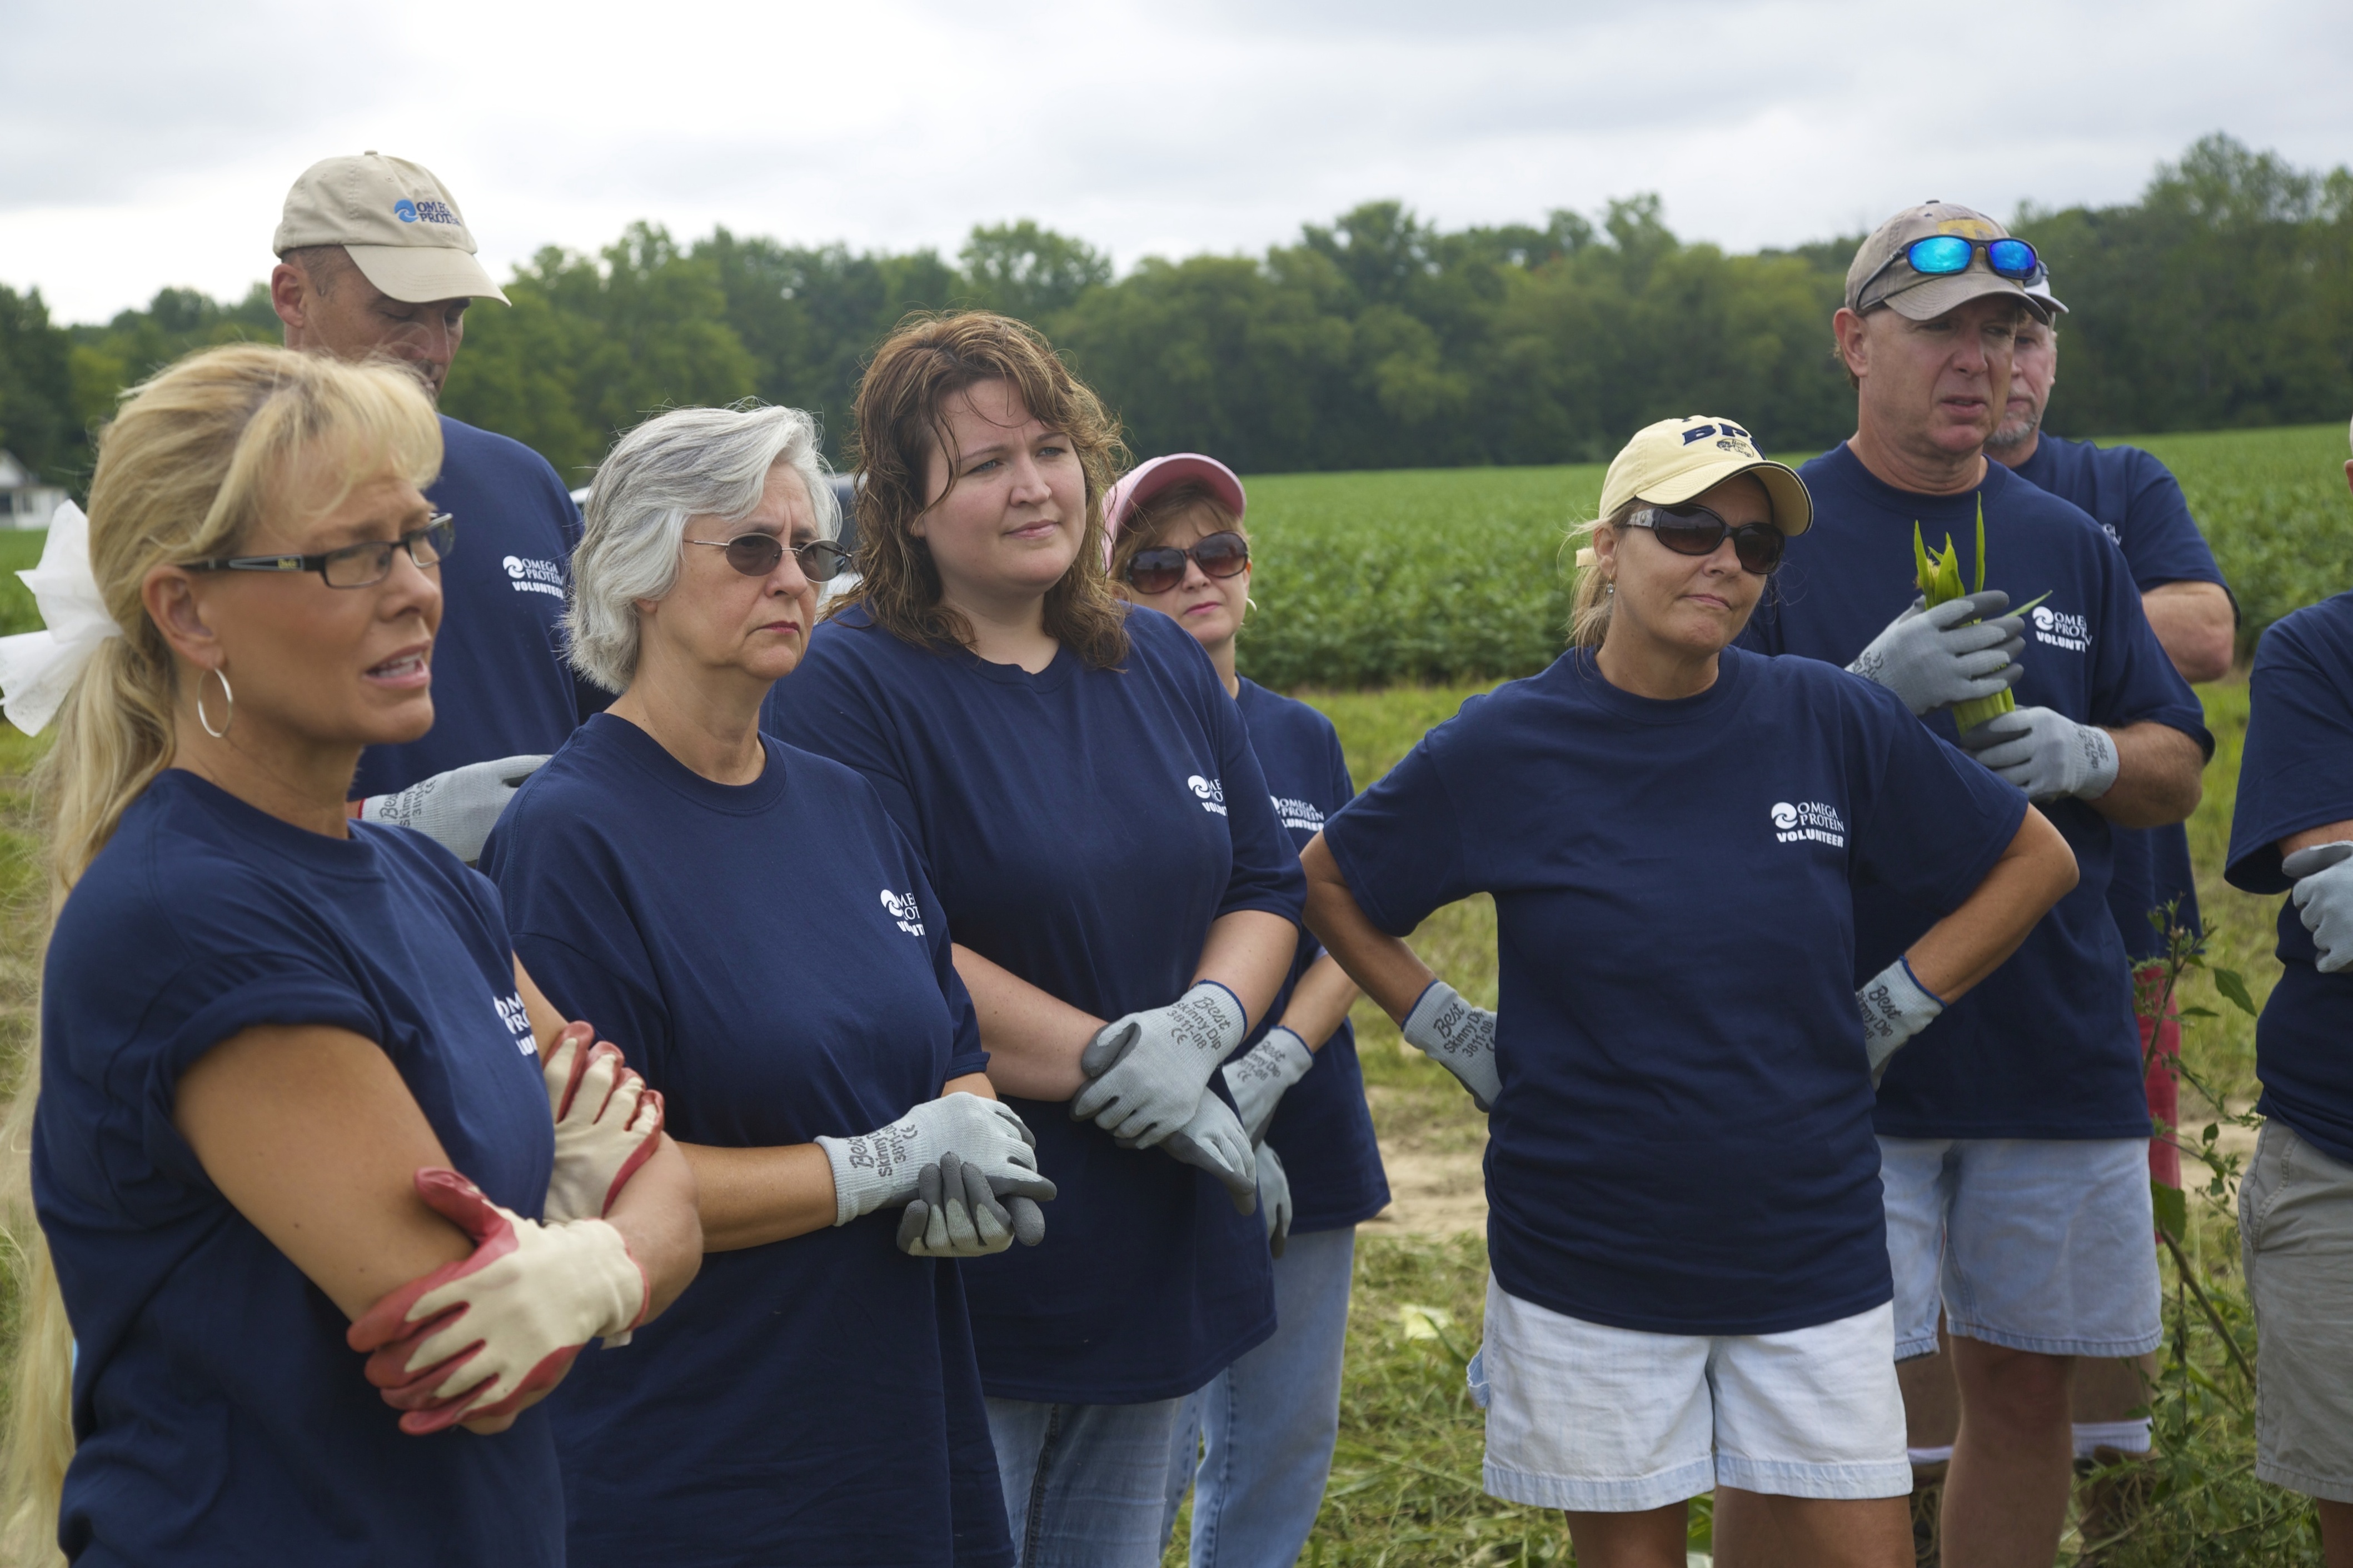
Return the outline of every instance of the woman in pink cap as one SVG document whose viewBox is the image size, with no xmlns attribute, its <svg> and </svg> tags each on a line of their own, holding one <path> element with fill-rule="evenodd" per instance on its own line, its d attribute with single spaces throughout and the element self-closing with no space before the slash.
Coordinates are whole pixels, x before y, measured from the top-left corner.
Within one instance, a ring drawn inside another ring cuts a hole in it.
<svg viewBox="0 0 2353 1568">
<path fill-rule="evenodd" d="M 1277 1331 L 1190 1397 L 1178 1419 L 1169 1476 L 1169 1523 L 1188 1485 L 1198 1484 L 1191 1538 L 1193 1563 L 1293 1562 L 1303 1549 L 1316 1518 L 1336 1438 L 1355 1227 L 1389 1202 L 1347 1016 L 1357 988 L 1311 938 L 1303 936 L 1297 957 L 1262 1026 L 1222 1071 L 1256 1149 L 1261 1207 L 1274 1256 Z M 1242 715 L 1276 809 L 1295 847 L 1303 847 L 1355 792 L 1330 721 L 1307 705 L 1268 690 L 1237 674 L 1236 642 L 1249 608 L 1251 568 L 1242 483 L 1222 462 L 1195 453 L 1149 460 L 1115 485 L 1104 507 L 1113 579 L 1130 601 L 1173 617 L 1201 644 Z"/>
</svg>

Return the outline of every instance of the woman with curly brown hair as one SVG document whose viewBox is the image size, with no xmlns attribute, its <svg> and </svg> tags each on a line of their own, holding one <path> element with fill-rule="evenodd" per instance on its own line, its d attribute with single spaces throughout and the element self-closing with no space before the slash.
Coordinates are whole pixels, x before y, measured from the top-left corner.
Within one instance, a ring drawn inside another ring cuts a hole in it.
<svg viewBox="0 0 2353 1568">
<path fill-rule="evenodd" d="M 1237 710 L 1199 644 L 1163 616 L 1126 613 L 1105 574 L 1102 507 L 1122 450 L 1113 421 L 1032 330 L 994 314 L 911 319 L 879 351 L 857 399 L 861 583 L 816 631 L 799 671 L 770 697 L 765 722 L 786 742 L 837 758 L 865 773 L 926 864 L 962 979 L 974 998 L 995 1084 L 1039 1136 L 1039 1166 L 1061 1193 L 1047 1246 L 962 1264 L 1008 1514 L 1021 1563 L 1157 1563 L 1170 1435 L 1182 1400 L 1273 1331 L 1273 1304 L 1250 1150 L 1217 1070 L 1271 1004 L 1293 958 L 1303 883 Z"/>
</svg>

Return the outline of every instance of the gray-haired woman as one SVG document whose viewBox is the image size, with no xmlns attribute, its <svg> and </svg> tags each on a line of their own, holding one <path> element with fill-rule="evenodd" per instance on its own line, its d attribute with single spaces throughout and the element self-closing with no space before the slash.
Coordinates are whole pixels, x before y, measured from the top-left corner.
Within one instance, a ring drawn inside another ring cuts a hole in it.
<svg viewBox="0 0 2353 1568">
<path fill-rule="evenodd" d="M 998 1564 L 1011 1562 L 1007 1524 L 957 1272 L 930 1258 L 1003 1249 L 1014 1224 L 1003 1200 L 1050 1198 L 1024 1126 L 992 1093 L 975 1016 L 919 861 L 860 774 L 758 733 L 761 701 L 807 648 L 818 581 L 840 569 L 837 510 L 807 416 L 786 408 L 674 410 L 625 436 L 598 473 L 574 566 L 573 660 L 586 675 L 619 693 L 520 792 L 484 853 L 526 963 L 571 1016 L 589 1019 L 666 1098 L 670 1128 L 697 1173 L 707 1252 L 702 1287 L 620 1357 L 581 1365 L 557 1419 L 574 1563 L 818 1563 Z"/>
</svg>

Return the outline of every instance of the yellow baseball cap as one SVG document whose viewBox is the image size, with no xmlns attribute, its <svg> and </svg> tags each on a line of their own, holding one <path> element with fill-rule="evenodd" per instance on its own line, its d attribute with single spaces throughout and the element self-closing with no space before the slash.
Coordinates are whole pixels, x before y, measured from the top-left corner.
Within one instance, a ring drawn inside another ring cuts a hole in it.
<svg viewBox="0 0 2353 1568">
<path fill-rule="evenodd" d="M 1745 427 L 1718 416 L 1691 416 L 1657 422 L 1637 432 L 1609 464 L 1600 500 L 1600 515 L 1606 519 L 1637 500 L 1665 507 L 1681 504 L 1733 478 L 1747 473 L 1757 479 L 1766 489 L 1775 526 L 1787 536 L 1799 535 L 1810 526 L 1812 514 L 1810 497 L 1802 479 L 1793 468 L 1761 456 Z"/>
<path fill-rule="evenodd" d="M 303 172 L 288 195 L 272 246 L 278 256 L 310 246 L 340 245 L 372 285 L 394 299 L 414 303 L 475 296 L 509 301 L 476 258 L 476 245 L 452 196 L 433 174 L 417 163 L 372 152 L 322 160 Z"/>
</svg>

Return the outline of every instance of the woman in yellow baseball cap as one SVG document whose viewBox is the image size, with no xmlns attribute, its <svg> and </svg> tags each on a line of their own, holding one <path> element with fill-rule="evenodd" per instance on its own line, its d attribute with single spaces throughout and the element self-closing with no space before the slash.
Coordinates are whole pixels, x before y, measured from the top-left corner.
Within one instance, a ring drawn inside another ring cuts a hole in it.
<svg viewBox="0 0 2353 1568">
<path fill-rule="evenodd" d="M 1764 658 L 1732 646 L 1811 510 L 1803 483 L 1732 420 L 1686 417 L 1641 430 L 1611 465 L 1577 592 L 1573 646 L 1545 672 L 1473 700 L 1331 821 L 1305 851 L 1309 927 L 1360 985 L 1493 1110 L 1487 1167 L 1492 1275 L 1472 1389 L 1488 1412 L 1485 1489 L 1495 1497 L 1567 1510 L 1580 1563 L 1680 1563 L 1690 1496 L 1716 1489 L 1715 1527 L 1727 1550 L 1778 1535 L 1794 1561 L 1883 1568 L 1908 1562 L 1907 1467 L 1872 1112 L 1876 1072 L 1894 1050 L 1997 965 L 2073 881 L 2073 857 L 2021 795 L 1930 735 L 1891 694 L 1823 662 Z M 1497 900 L 1500 1008 L 1471 1008 L 1400 940 L 1439 906 L 1484 890 Z M 1947 915 L 1858 993 L 1852 884 L 1866 877 L 1909 888 Z"/>
</svg>

